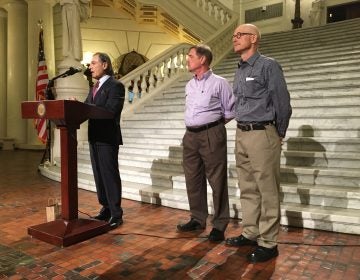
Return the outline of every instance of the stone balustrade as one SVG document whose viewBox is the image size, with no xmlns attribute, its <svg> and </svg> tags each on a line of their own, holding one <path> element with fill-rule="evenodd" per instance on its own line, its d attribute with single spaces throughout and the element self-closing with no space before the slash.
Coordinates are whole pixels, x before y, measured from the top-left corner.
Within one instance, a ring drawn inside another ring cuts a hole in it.
<svg viewBox="0 0 360 280">
<path fill-rule="evenodd" d="M 233 13 L 233 11 L 227 8 L 227 7 L 217 0 L 193 0 L 195 3 L 197 7 L 201 9 L 211 17 L 213 18 L 222 25 L 226 24 L 232 17 Z"/>
<path fill-rule="evenodd" d="M 120 79 L 127 89 L 129 85 L 134 85 L 134 92 L 136 97 L 139 92 L 143 95 L 155 92 L 159 86 L 167 81 L 174 80 L 178 75 L 178 74 L 186 72 L 186 57 L 188 50 L 191 45 L 187 43 L 184 43 L 174 46 L 137 68 L 124 77 Z M 237 23 L 237 18 L 233 18 L 225 25 L 224 25 L 210 38 L 205 43 L 209 45 L 212 49 L 214 58 L 213 61 L 213 66 L 225 56 L 232 47 L 232 37 L 233 31 L 236 27 Z M 136 98 L 133 103 L 136 103 Z"/>
</svg>

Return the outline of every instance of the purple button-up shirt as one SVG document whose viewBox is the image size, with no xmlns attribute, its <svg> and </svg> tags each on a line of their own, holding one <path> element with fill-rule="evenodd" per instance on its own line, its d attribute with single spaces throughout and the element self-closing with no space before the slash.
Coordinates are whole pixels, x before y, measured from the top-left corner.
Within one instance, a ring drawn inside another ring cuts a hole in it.
<svg viewBox="0 0 360 280">
<path fill-rule="evenodd" d="M 211 69 L 204 74 L 199 81 L 195 75 L 187 84 L 185 90 L 186 94 L 185 113 L 185 126 L 199 126 L 216 121 L 222 118 L 227 119 L 232 119 L 235 115 L 234 109 L 235 99 L 232 88 L 226 79 L 213 73 Z"/>
</svg>

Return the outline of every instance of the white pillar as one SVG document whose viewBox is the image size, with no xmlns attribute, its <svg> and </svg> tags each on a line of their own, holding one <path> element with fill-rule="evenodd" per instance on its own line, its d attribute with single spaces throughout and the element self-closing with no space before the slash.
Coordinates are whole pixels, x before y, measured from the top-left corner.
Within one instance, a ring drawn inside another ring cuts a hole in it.
<svg viewBox="0 0 360 280">
<path fill-rule="evenodd" d="M 60 78 L 55 81 L 56 95 L 56 99 L 68 99 L 74 97 L 81 102 L 85 100 L 86 97 L 89 90 L 89 86 L 88 82 L 85 77 L 82 73 L 78 73 L 64 78 Z M 58 74 L 62 73 L 69 69 L 70 66 L 76 68 L 81 66 L 82 54 L 81 57 L 76 57 L 72 56 L 64 57 L 58 66 Z M 82 146 L 86 143 L 87 145 L 87 122 L 84 122 L 77 131 L 78 146 Z M 60 135 L 58 130 L 54 130 L 54 141 L 52 149 L 52 153 L 55 159 L 55 160 L 60 158 Z M 80 14 L 78 20 L 74 19 L 67 23 L 72 28 L 80 28 Z M 81 42 L 82 38 L 81 37 L 77 39 Z M 66 24 L 63 21 L 62 24 Z M 74 26 L 77 24 L 79 26 Z M 64 37 L 64 34 L 61 35 Z"/>
<path fill-rule="evenodd" d="M 7 113 L 6 106 L 7 74 L 7 49 L 6 45 L 7 39 L 7 15 L 6 11 L 0 8 L 0 57 L 5 58 L 0 65 L 0 138 L 6 137 L 7 124 L 6 117 Z"/>
<path fill-rule="evenodd" d="M 27 100 L 36 100 L 36 84 L 38 60 L 39 36 L 40 28 L 38 24 L 38 20 L 42 20 L 44 40 L 44 48 L 46 63 L 48 71 L 49 79 L 55 76 L 55 59 L 54 40 L 53 23 L 52 0 L 28 0 L 28 34 L 32 34 L 28 39 L 28 92 Z M 36 130 L 33 124 L 33 120 L 29 120 L 27 130 L 27 143 L 21 148 L 26 148 L 43 147 L 43 144 L 38 139 Z"/>
<path fill-rule="evenodd" d="M 20 107 L 21 102 L 27 100 L 27 73 L 28 56 L 27 51 L 27 6 L 25 1 L 21 0 L 14 0 L 10 1 L 5 1 L 3 7 L 8 13 L 7 36 L 7 117 L 7 137 L 14 138 L 16 143 L 22 143 L 26 142 L 26 121 L 22 119 Z"/>
</svg>

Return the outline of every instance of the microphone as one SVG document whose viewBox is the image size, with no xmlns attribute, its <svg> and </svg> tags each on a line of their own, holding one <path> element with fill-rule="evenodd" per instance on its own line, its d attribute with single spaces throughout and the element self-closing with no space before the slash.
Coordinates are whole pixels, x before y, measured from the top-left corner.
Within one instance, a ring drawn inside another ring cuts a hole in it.
<svg viewBox="0 0 360 280">
<path fill-rule="evenodd" d="M 71 67 L 61 75 L 65 76 L 64 77 L 70 76 L 75 74 L 79 72 L 82 72 L 82 68 L 78 67 L 78 68 Z"/>
</svg>

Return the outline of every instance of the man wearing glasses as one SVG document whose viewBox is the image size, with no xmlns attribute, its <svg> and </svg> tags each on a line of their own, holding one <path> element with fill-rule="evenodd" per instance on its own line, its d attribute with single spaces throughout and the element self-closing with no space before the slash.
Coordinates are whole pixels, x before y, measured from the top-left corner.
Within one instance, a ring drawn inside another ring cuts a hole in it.
<svg viewBox="0 0 360 280">
<path fill-rule="evenodd" d="M 281 219 L 279 194 L 280 178 L 280 157 L 282 140 L 285 136 L 292 110 L 290 103 L 290 97 L 281 67 L 274 59 L 262 55 L 257 51 L 261 35 L 257 27 L 250 24 L 243 24 L 236 28 L 233 37 L 233 50 L 241 56 L 235 75 L 233 87 L 236 100 L 235 107 L 235 118 L 237 122 L 236 139 L 236 165 L 238 173 L 239 186 L 241 191 L 240 198 L 242 210 L 242 220 L 243 230 L 240 236 L 226 239 L 226 244 L 232 246 L 255 246 L 254 250 L 247 257 L 248 261 L 252 263 L 263 262 L 278 256 L 277 241 Z"/>
</svg>

